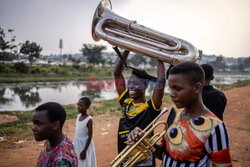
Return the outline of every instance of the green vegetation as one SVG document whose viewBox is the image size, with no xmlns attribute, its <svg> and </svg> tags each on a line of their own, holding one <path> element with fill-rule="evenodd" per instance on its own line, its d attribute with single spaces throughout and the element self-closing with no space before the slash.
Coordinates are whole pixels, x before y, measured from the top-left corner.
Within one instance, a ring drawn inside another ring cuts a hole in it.
<svg viewBox="0 0 250 167">
<path fill-rule="evenodd" d="M 241 81 L 238 81 L 235 83 L 229 85 L 225 84 L 215 84 L 216 87 L 222 90 L 227 90 L 235 88 L 242 87 L 249 85 L 250 85 L 250 80 L 245 80 Z"/>
<path fill-rule="evenodd" d="M 10 122 L 8 123 L 0 124 L 0 136 L 14 136 L 19 138 L 20 139 L 29 139 L 33 137 L 32 132 L 32 125 L 33 125 L 31 121 L 32 115 L 34 111 L 3 111 L 5 112 L 0 112 L 0 115 L 5 115 L 5 114 L 13 116 L 13 115 L 18 117 L 17 121 Z M 89 110 L 89 114 L 93 115 L 104 114 L 107 112 L 111 112 L 118 115 L 120 114 L 121 108 L 119 104 L 116 100 L 102 100 L 104 101 L 97 102 L 93 102 L 93 104 Z M 72 104 L 70 105 L 65 105 L 64 108 L 66 109 L 67 115 L 67 119 L 75 119 L 78 113 L 76 107 L 77 106 Z M 169 96 L 164 96 L 163 103 L 164 106 L 171 103 L 170 98 Z"/>
<path fill-rule="evenodd" d="M 61 65 L 63 66 L 35 66 L 27 65 L 23 63 L 16 63 L 14 64 L 0 64 L 0 83 L 26 82 L 50 81 L 57 81 L 78 80 L 83 80 L 88 77 L 105 78 L 113 78 L 113 70 L 115 70 L 111 67 L 95 67 L 91 64 L 84 66 L 79 67 L 72 65 L 74 66 Z"/>
<path fill-rule="evenodd" d="M 14 136 L 20 139 L 30 139 L 33 137 L 31 127 L 32 129 L 32 123 L 31 121 L 32 115 L 34 111 L 3 111 L 5 112 L 0 112 L 0 115 L 5 115 L 5 114 L 13 116 L 13 115 L 18 117 L 17 121 L 10 122 L 8 123 L 0 124 L 0 136 Z M 121 108 L 119 104 L 116 100 L 105 100 L 101 101 L 97 101 L 99 102 L 94 101 L 93 104 L 89 110 L 89 114 L 94 115 L 104 114 L 108 112 L 111 112 L 118 115 L 120 114 Z M 247 80 L 243 81 L 239 81 L 233 84 L 229 85 L 214 85 L 220 89 L 225 90 L 250 85 L 250 80 Z M 70 105 L 66 105 L 64 106 L 67 112 L 67 119 L 75 119 L 78 113 L 76 107 L 75 103 Z M 163 106 L 165 106 L 172 103 L 170 98 L 168 94 L 164 96 L 163 101 Z M 145 97 L 148 99 L 151 97 Z"/>
</svg>

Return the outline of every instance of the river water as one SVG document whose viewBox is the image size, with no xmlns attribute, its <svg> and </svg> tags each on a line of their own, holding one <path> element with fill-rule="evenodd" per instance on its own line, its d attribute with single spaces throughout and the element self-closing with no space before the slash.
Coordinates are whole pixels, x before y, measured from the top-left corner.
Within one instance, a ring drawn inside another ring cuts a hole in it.
<svg viewBox="0 0 250 167">
<path fill-rule="evenodd" d="M 71 104 L 75 104 L 81 96 L 87 96 L 91 98 L 91 100 L 109 100 L 117 98 L 117 93 L 114 86 L 114 82 L 112 79 L 110 80 L 73 81 L 61 82 L 34 82 L 24 83 L 0 84 L 0 111 L 10 111 L 17 110 L 22 111 L 33 110 L 37 106 L 43 103 L 51 101 L 60 103 L 64 105 Z M 212 83 L 227 84 L 231 84 L 239 80 L 243 80 L 250 79 L 250 74 L 248 75 L 216 75 Z M 151 95 L 153 88 L 153 83 L 150 83 L 145 95 Z M 166 86 L 165 92 L 169 92 L 169 88 Z"/>
</svg>

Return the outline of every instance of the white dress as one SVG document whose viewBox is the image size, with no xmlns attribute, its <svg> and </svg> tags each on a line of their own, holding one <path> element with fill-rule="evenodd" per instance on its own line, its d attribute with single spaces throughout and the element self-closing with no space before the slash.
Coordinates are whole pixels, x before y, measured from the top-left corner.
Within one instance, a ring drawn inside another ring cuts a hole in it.
<svg viewBox="0 0 250 167">
<path fill-rule="evenodd" d="M 80 113 L 77 117 L 76 123 L 74 144 L 75 151 L 77 155 L 78 161 L 78 167 L 95 167 L 97 166 L 96 163 L 95 149 L 93 139 L 91 139 L 91 141 L 87 151 L 86 152 L 86 156 L 85 160 L 81 160 L 80 158 L 80 154 L 83 150 L 85 147 L 88 137 L 88 129 L 87 124 L 90 119 L 92 119 L 92 117 L 90 116 L 81 121 L 79 121 L 79 118 L 81 114 Z"/>
</svg>

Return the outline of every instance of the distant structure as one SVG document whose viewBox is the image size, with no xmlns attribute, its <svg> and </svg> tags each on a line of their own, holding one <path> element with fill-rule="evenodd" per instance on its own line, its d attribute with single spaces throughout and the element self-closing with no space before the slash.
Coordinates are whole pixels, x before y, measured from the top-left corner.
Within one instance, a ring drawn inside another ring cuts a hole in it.
<svg viewBox="0 0 250 167">
<path fill-rule="evenodd" d="M 59 43 L 60 55 L 62 55 L 63 44 L 63 40 L 61 39 L 60 38 Z"/>
<path fill-rule="evenodd" d="M 13 37 L 12 39 L 12 32 L 15 30 L 13 29 L 8 29 L 8 31 L 11 35 L 11 41 L 10 39 L 11 44 L 10 42 L 10 50 L 12 55 L 12 48 L 13 50 L 12 43 L 13 42 L 15 41 Z"/>
</svg>

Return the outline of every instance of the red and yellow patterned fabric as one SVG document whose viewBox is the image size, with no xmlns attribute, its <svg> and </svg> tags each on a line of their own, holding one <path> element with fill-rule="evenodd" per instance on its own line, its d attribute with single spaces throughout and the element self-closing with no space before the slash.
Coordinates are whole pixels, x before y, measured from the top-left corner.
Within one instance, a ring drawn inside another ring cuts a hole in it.
<svg viewBox="0 0 250 167">
<path fill-rule="evenodd" d="M 206 166 L 210 158 L 213 164 L 217 164 L 231 165 L 231 158 L 230 153 L 228 148 L 229 146 L 227 130 L 223 122 L 214 115 L 215 114 L 210 113 L 185 121 L 180 121 L 180 115 L 181 111 L 177 112 L 176 117 L 172 125 L 168 129 L 166 134 L 162 140 L 162 145 L 164 145 L 166 150 L 165 161 L 163 164 L 165 166 L 170 166 L 174 163 L 184 166 L 187 166 L 184 164 L 194 164 L 194 166 Z M 163 143 L 164 141 L 168 141 L 164 144 Z"/>
</svg>

